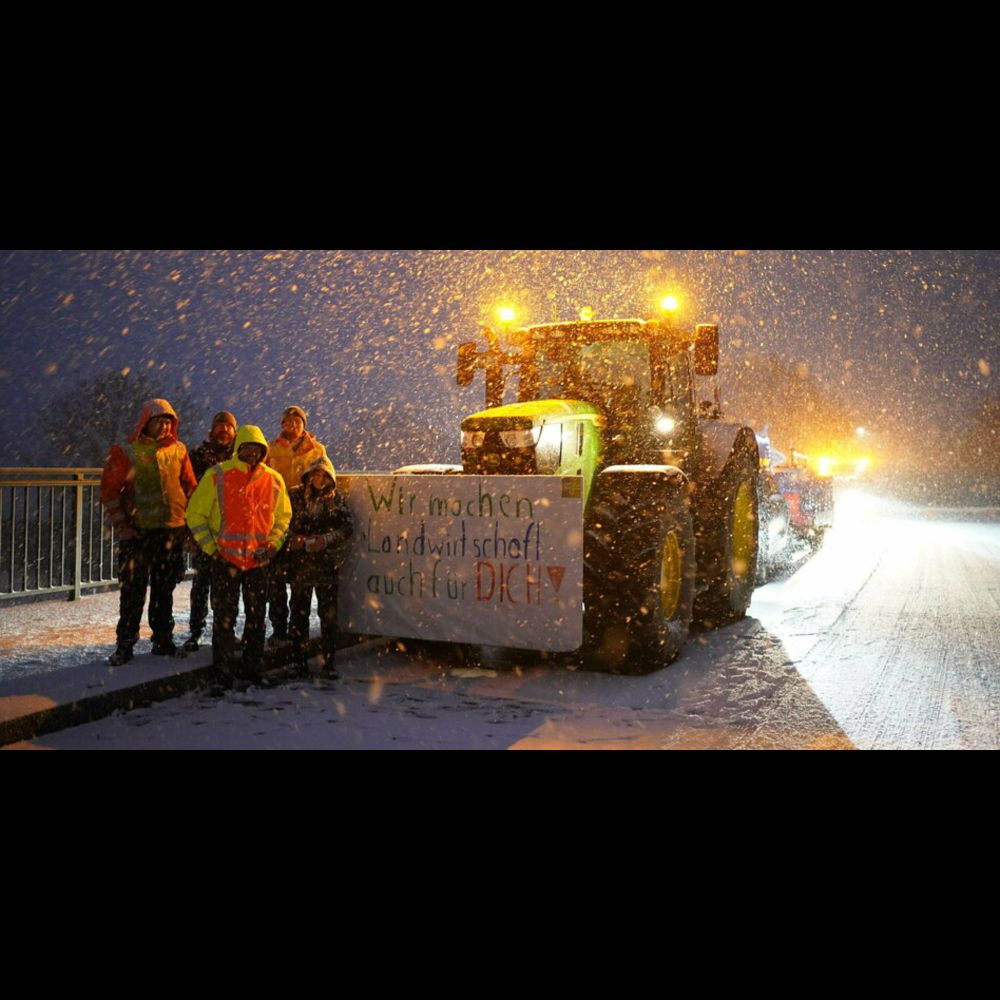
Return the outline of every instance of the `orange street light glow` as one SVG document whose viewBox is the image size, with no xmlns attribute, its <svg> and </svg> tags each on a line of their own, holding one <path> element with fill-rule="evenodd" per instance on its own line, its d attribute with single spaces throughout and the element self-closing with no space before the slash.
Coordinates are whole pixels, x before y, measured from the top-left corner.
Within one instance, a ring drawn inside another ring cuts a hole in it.
<svg viewBox="0 0 1000 1000">
<path fill-rule="evenodd" d="M 660 309 L 666 312 L 674 312 L 678 310 L 679 306 L 679 299 L 674 295 L 665 295 L 660 301 Z"/>
<path fill-rule="evenodd" d="M 509 323 L 513 322 L 516 316 L 516 312 L 512 307 L 506 306 L 502 306 L 497 308 L 497 316 L 501 323 Z"/>
</svg>

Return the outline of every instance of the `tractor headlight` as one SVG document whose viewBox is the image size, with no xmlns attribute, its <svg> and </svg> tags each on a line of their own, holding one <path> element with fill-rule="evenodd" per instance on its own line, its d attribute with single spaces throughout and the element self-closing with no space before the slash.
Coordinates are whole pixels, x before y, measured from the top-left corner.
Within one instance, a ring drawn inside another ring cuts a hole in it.
<svg viewBox="0 0 1000 1000">
<path fill-rule="evenodd" d="M 654 406 L 650 408 L 650 415 L 652 419 L 652 424 L 654 432 L 662 437 L 670 437 L 678 429 L 679 423 L 677 413 L 670 408 L 661 409 L 660 407 Z"/>
<path fill-rule="evenodd" d="M 478 431 L 462 430 L 462 449 L 477 449 L 482 447 L 485 439 L 485 431 Z"/>
<path fill-rule="evenodd" d="M 539 439 L 541 428 L 539 427 L 528 428 L 506 431 L 502 431 L 499 435 L 504 446 L 511 449 L 522 449 L 532 447 L 536 445 Z"/>
</svg>

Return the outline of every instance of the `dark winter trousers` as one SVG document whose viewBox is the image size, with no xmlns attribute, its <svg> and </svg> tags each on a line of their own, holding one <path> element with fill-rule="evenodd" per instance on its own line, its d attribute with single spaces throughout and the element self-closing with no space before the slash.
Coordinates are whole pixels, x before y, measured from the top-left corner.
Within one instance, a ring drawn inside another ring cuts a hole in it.
<svg viewBox="0 0 1000 1000">
<path fill-rule="evenodd" d="M 272 562 L 267 569 L 267 589 L 268 617 L 271 623 L 274 634 L 283 636 L 287 633 L 289 618 L 289 606 L 287 588 L 287 574 L 279 556 L 278 561 Z"/>
<path fill-rule="evenodd" d="M 148 586 L 149 592 L 148 621 L 153 634 L 154 643 L 170 641 L 173 633 L 172 599 L 174 588 L 184 575 L 183 544 L 186 528 L 141 529 L 137 538 L 118 542 L 120 598 L 120 612 L 117 630 L 117 643 L 119 647 L 132 648 L 138 640 L 140 625 Z"/>
<path fill-rule="evenodd" d="M 192 584 L 190 602 L 190 632 L 195 637 L 200 636 L 204 629 L 206 624 L 209 602 L 212 558 L 200 550 L 193 558 L 194 575 Z"/>
<path fill-rule="evenodd" d="M 315 588 L 321 625 L 322 651 L 327 664 L 333 663 L 337 645 L 338 632 L 337 611 L 338 587 L 336 582 L 319 583 Z M 305 655 L 309 639 L 309 621 L 313 587 L 293 583 L 291 589 L 291 612 L 289 634 L 297 654 Z"/>
<path fill-rule="evenodd" d="M 260 673 L 263 663 L 267 585 L 267 568 L 242 570 L 222 558 L 211 558 L 211 601 L 213 613 L 213 664 L 231 673 L 251 677 Z M 241 669 L 235 654 L 235 628 L 241 592 L 245 611 L 243 638 L 244 648 Z"/>
</svg>

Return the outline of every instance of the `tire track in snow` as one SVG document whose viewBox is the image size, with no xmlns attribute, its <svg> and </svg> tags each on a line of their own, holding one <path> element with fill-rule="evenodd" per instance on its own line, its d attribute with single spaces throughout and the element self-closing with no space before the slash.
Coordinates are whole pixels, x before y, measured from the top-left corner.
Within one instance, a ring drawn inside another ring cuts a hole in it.
<svg viewBox="0 0 1000 1000">
<path fill-rule="evenodd" d="M 996 707 L 1000 694 L 1000 675 L 991 667 L 1000 638 L 997 615 L 997 592 L 989 585 L 998 578 L 997 526 L 885 519 L 876 566 L 831 625 L 829 632 L 812 646 L 799 664 L 800 670 L 852 740 L 859 746 L 875 748 L 931 748 L 996 747 L 1000 741 Z"/>
</svg>

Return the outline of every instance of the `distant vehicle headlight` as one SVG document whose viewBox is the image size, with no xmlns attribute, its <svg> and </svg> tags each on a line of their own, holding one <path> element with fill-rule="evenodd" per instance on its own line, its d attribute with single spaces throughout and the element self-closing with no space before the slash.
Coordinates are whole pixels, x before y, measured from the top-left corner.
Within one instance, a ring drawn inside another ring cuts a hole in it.
<svg viewBox="0 0 1000 1000">
<path fill-rule="evenodd" d="M 476 431 L 462 430 L 462 449 L 477 449 L 483 446 L 485 438 L 485 431 Z"/>
<path fill-rule="evenodd" d="M 667 415 L 662 415 L 654 421 L 654 430 L 659 434 L 665 436 L 672 434 L 676 428 L 677 424 L 676 420 L 672 417 Z"/>
</svg>

